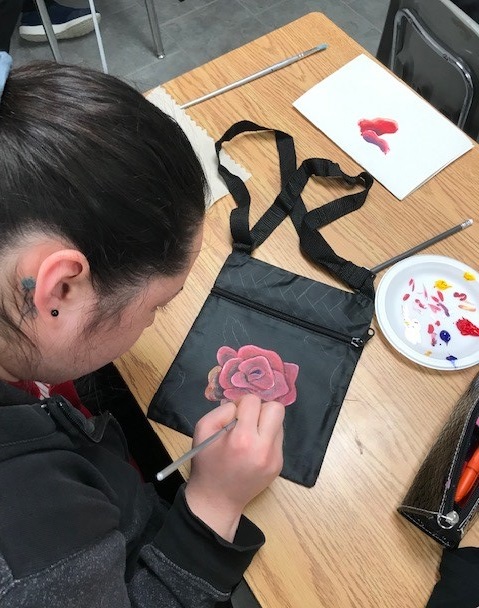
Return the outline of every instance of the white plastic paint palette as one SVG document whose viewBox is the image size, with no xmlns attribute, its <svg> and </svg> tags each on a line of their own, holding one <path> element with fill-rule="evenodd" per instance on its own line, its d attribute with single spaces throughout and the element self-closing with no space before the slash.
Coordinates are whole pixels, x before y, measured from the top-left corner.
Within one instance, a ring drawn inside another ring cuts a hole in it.
<svg viewBox="0 0 479 608">
<path fill-rule="evenodd" d="M 448 371 L 467 368 L 479 363 L 479 273 L 459 261 L 442 256 L 418 255 L 399 262 L 386 272 L 377 289 L 375 303 L 377 319 L 382 332 L 394 348 L 412 361 L 430 368 Z"/>
</svg>

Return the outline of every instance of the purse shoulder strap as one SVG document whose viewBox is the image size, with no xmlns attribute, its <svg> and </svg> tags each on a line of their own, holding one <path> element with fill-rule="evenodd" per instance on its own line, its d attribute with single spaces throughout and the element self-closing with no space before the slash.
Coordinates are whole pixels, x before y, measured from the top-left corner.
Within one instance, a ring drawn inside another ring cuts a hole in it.
<svg viewBox="0 0 479 608">
<path fill-rule="evenodd" d="M 353 289 L 362 292 L 370 298 L 374 298 L 374 280 L 375 276 L 369 269 L 359 266 L 337 255 L 318 230 L 345 215 L 361 208 L 374 181 L 372 176 L 365 171 L 355 176 L 350 176 L 342 171 L 338 164 L 327 159 L 311 158 L 304 161 L 293 175 L 279 195 L 287 201 L 284 205 L 291 201 L 295 201 L 292 208 L 291 217 L 299 236 L 301 250 L 315 263 L 325 268 Z M 305 207 L 300 195 L 306 184 L 311 176 L 342 179 L 348 187 L 361 186 L 363 190 L 343 196 L 308 212 Z"/>
<path fill-rule="evenodd" d="M 267 239 L 289 214 L 299 236 L 301 250 L 315 263 L 325 268 L 351 288 L 362 293 L 370 298 L 374 297 L 374 276 L 368 269 L 358 266 L 336 254 L 318 230 L 339 218 L 361 207 L 364 203 L 374 180 L 369 173 L 363 172 L 356 176 L 349 176 L 342 171 L 338 164 L 326 159 L 315 158 L 306 160 L 296 169 L 296 156 L 293 137 L 281 131 L 260 126 L 250 121 L 243 121 L 233 124 L 215 145 L 218 161 L 218 169 L 236 203 L 237 207 L 231 212 L 230 225 L 233 241 L 233 249 L 245 252 L 249 254 Z M 220 153 L 223 143 L 229 141 L 242 132 L 273 131 L 278 152 L 281 181 L 281 190 L 273 203 L 258 221 L 253 228 L 249 229 L 249 210 L 251 203 L 251 198 L 248 190 L 242 179 L 232 173 L 221 164 Z M 363 190 L 343 196 L 308 212 L 301 197 L 303 189 L 311 176 L 338 179 L 342 179 L 348 187 L 362 186 Z"/>
<path fill-rule="evenodd" d="M 218 170 L 235 201 L 237 206 L 231 213 L 230 220 L 230 227 L 233 239 L 233 248 L 239 250 L 250 253 L 261 244 L 290 213 L 290 207 L 282 208 L 275 202 L 258 221 L 250 231 L 249 224 L 249 213 L 251 198 L 248 190 L 242 179 L 229 171 L 225 166 L 221 164 L 220 153 L 223 143 L 227 142 L 243 132 L 273 131 L 278 152 L 281 184 L 281 188 L 285 187 L 288 180 L 296 170 L 296 156 L 293 138 L 285 132 L 261 126 L 246 120 L 233 124 L 215 145 L 218 162 Z"/>
</svg>

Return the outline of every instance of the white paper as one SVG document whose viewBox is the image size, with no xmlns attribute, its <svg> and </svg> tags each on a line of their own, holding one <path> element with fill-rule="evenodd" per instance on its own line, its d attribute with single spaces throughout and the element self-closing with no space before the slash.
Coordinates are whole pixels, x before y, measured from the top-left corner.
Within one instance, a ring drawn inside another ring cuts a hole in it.
<svg viewBox="0 0 479 608">
<path fill-rule="evenodd" d="M 360 55 L 313 87 L 297 100 L 292 105 L 380 182 L 395 196 L 401 200 L 442 169 L 474 146 L 467 135 L 408 87 L 375 62 L 364 55 Z M 397 132 L 379 135 L 380 145 L 366 141 L 363 137 L 358 122 L 363 119 L 373 120 L 379 117 L 397 122 Z M 390 147 L 386 153 L 379 146 Z"/>
<path fill-rule="evenodd" d="M 224 182 L 218 173 L 217 160 L 213 138 L 207 134 L 206 130 L 199 126 L 191 118 L 162 87 L 156 87 L 146 98 L 152 103 L 177 121 L 187 136 L 191 144 L 202 163 L 211 193 L 210 200 L 206 201 L 206 209 L 229 192 Z M 232 173 L 238 176 L 245 182 L 251 175 L 244 168 L 233 160 L 223 149 L 220 153 L 222 164 Z"/>
</svg>

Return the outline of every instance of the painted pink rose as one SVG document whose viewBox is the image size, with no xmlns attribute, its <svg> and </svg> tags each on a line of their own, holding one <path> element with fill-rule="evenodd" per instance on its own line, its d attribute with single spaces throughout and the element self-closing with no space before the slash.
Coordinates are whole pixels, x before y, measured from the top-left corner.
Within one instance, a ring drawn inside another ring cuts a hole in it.
<svg viewBox="0 0 479 608">
<path fill-rule="evenodd" d="M 217 353 L 218 364 L 208 374 L 208 385 L 205 391 L 206 398 L 213 401 L 225 400 L 236 401 L 242 396 L 251 393 L 258 396 L 264 401 L 277 401 L 286 406 L 292 404 L 296 399 L 296 388 L 295 384 L 299 371 L 299 365 L 292 363 L 283 362 L 280 356 L 274 351 L 263 349 L 254 345 L 247 345 L 242 347 L 237 351 L 227 346 L 220 347 Z"/>
</svg>

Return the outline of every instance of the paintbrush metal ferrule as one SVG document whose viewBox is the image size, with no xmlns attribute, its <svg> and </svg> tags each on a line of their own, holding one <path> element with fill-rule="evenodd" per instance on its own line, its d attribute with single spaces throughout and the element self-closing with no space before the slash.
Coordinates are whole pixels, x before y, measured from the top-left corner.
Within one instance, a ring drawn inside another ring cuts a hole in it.
<svg viewBox="0 0 479 608">
<path fill-rule="evenodd" d="M 321 44 L 305 51 L 303 51 L 297 55 L 298 59 L 300 59 L 306 57 L 315 53 L 326 49 L 328 45 L 326 44 Z"/>
</svg>

